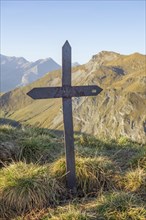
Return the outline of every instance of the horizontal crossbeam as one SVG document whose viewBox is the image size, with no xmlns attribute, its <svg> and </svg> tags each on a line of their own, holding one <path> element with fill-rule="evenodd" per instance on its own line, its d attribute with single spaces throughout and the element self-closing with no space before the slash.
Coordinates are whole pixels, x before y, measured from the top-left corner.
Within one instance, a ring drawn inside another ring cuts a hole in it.
<svg viewBox="0 0 146 220">
<path fill-rule="evenodd" d="M 34 99 L 41 99 L 58 98 L 67 98 L 83 96 L 95 96 L 99 94 L 102 90 L 101 88 L 95 85 L 91 86 L 71 86 L 53 87 L 49 87 L 35 88 L 28 92 L 27 95 Z"/>
</svg>

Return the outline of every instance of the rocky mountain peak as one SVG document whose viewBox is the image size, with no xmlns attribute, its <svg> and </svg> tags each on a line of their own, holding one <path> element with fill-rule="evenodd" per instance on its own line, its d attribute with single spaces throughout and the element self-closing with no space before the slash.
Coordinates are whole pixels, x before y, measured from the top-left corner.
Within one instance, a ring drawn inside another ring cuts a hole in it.
<svg viewBox="0 0 146 220">
<path fill-rule="evenodd" d="M 111 61 L 117 59 L 120 55 L 120 54 L 115 52 L 109 51 L 101 51 L 101 52 L 95 55 L 93 55 L 91 60 L 94 62 L 95 62 L 101 65 L 102 64 L 108 61 Z"/>
</svg>

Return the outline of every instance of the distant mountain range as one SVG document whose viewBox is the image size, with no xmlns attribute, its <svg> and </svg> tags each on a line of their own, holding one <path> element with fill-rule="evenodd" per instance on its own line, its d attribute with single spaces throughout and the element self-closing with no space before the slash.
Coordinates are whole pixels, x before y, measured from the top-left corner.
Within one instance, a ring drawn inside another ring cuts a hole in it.
<svg viewBox="0 0 146 220">
<path fill-rule="evenodd" d="M 34 62 L 30 62 L 25 59 L 26 58 L 20 57 L 12 57 L 1 55 L 0 54 L 1 66 L 1 92 L 5 92 L 13 89 L 19 86 L 23 86 L 28 84 L 42 77 L 43 76 L 48 72 L 56 70 L 61 68 L 62 67 L 51 58 L 43 59 L 38 60 Z"/>
<path fill-rule="evenodd" d="M 79 131 L 82 133 L 86 133 L 94 135 L 100 138 L 108 138 L 113 139 L 122 136 L 127 137 L 135 141 L 146 143 L 146 61 L 146 56 L 138 53 L 136 53 L 129 55 L 123 55 L 113 52 L 103 51 L 98 54 L 94 55 L 88 63 L 78 66 L 72 68 L 72 85 L 99 85 L 103 90 L 97 97 L 83 97 L 73 98 L 73 111 L 74 127 L 75 131 Z M 6 93 L 0 96 L 1 113 L 1 117 L 18 121 L 23 124 L 24 123 L 48 128 L 54 130 L 63 130 L 62 105 L 61 99 L 37 100 L 32 99 L 26 95 L 28 91 L 35 87 L 52 86 L 61 86 L 61 70 L 57 70 L 46 75 L 31 84 Z M 22 57 L 19 61 L 20 65 L 27 62 Z"/>
</svg>

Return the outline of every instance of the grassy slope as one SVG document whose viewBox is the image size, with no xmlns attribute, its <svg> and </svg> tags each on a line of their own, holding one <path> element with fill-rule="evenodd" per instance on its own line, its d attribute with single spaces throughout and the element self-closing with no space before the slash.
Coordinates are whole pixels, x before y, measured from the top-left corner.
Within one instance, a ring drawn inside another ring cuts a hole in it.
<svg viewBox="0 0 146 220">
<path fill-rule="evenodd" d="M 138 144 L 130 141 L 122 137 L 117 141 L 109 140 L 110 141 L 99 140 L 91 136 L 85 135 L 75 135 L 76 157 L 76 162 L 77 182 L 78 192 L 77 196 L 73 197 L 66 191 L 65 184 L 65 168 L 63 138 L 56 136 L 47 129 L 40 129 L 33 127 L 24 127 L 19 129 L 4 125 L 0 127 L 0 158 L 6 166 L 0 169 L 0 214 L 3 219 L 13 219 L 17 220 L 28 219 L 46 220 L 50 219 L 55 220 L 85 220 L 89 219 L 132 220 L 146 220 L 146 145 Z"/>
</svg>

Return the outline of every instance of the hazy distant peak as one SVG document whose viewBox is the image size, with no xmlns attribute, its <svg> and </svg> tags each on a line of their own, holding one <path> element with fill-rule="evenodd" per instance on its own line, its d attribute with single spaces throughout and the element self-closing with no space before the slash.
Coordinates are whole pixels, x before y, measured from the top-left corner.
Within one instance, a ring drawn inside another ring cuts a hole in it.
<svg viewBox="0 0 146 220">
<path fill-rule="evenodd" d="M 58 65 L 58 63 L 56 63 L 53 59 L 49 57 L 50 58 L 40 59 L 34 62 L 34 64 L 38 65 L 39 64 L 50 63 L 54 63 Z"/>
<path fill-rule="evenodd" d="M 53 61 L 51 60 L 55 61 L 50 57 L 48 58 L 43 59 L 47 61 L 49 60 Z"/>
<path fill-rule="evenodd" d="M 14 57 L 16 56 L 11 57 L 0 54 L 1 64 L 1 91 L 8 91 L 13 89 L 17 87 L 18 86 L 23 86 L 32 82 L 40 78 L 46 74 L 47 73 L 61 68 L 62 67 L 51 58 L 50 57 L 45 59 L 40 59 L 34 62 L 30 62 L 25 59 L 26 58 L 20 57 Z"/>
<path fill-rule="evenodd" d="M 17 62 L 17 64 L 23 64 L 28 62 L 25 58 L 21 57 L 9 56 L 7 56 L 0 54 L 1 64 L 3 64 L 7 62 Z"/>
<path fill-rule="evenodd" d="M 16 59 L 18 60 L 18 64 L 28 63 L 28 62 L 25 58 L 21 57 Z"/>
<path fill-rule="evenodd" d="M 1 59 L 7 57 L 5 55 L 1 54 L 0 53 L 0 57 Z"/>
</svg>

